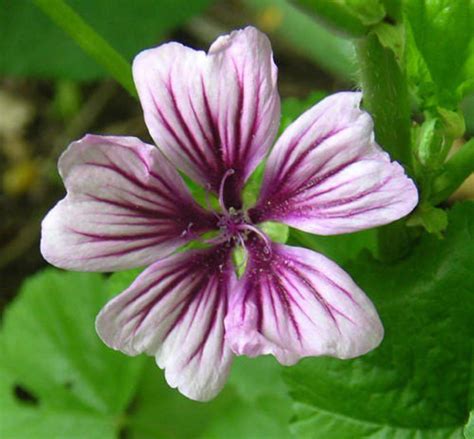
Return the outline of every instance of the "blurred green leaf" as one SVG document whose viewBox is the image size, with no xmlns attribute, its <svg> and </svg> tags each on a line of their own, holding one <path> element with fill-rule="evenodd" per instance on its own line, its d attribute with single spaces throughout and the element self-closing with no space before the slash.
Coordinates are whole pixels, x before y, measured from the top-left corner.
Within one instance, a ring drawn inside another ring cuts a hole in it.
<svg viewBox="0 0 474 439">
<path fill-rule="evenodd" d="M 379 22 L 385 17 L 385 10 L 383 4 L 378 0 L 298 0 L 298 3 L 305 7 L 319 18 L 338 31 L 342 32 L 352 37 L 360 37 L 365 35 L 369 29 L 369 26 Z"/>
<path fill-rule="evenodd" d="M 293 432 L 300 438 L 350 439 L 354 438 L 443 439 L 462 438 L 462 431 L 472 405 L 470 390 L 474 383 L 472 372 L 472 351 L 474 304 L 472 299 L 474 280 L 474 247 L 470 244 L 474 235 L 474 202 L 456 205 L 449 213 L 449 225 L 444 239 L 440 240 L 431 235 L 424 235 L 409 257 L 392 266 L 361 258 L 347 269 L 373 301 L 385 326 L 385 339 L 377 350 L 358 359 L 343 361 L 329 358 L 307 359 L 284 373 L 291 393 L 297 403 Z"/>
<path fill-rule="evenodd" d="M 441 123 L 438 118 L 427 118 L 416 132 L 417 132 L 416 141 L 416 156 L 422 166 L 431 169 L 435 169 L 441 165 L 445 158 L 443 155 L 443 149 L 444 139 L 440 127 Z"/>
<path fill-rule="evenodd" d="M 280 127 L 280 134 L 295 120 L 307 110 L 316 104 L 328 95 L 328 93 L 324 91 L 312 91 L 307 97 L 303 99 L 293 98 L 287 98 L 282 101 L 281 107 L 282 117 Z"/>
<path fill-rule="evenodd" d="M 356 257 L 364 250 L 368 250 L 374 255 L 377 248 L 377 229 L 371 229 L 359 232 L 341 235 L 325 236 L 315 235 L 300 231 L 295 229 L 291 229 L 288 243 L 294 245 L 305 247 L 324 254 L 343 266 Z"/>
<path fill-rule="evenodd" d="M 399 25 L 393 25 L 383 22 L 381 22 L 374 27 L 374 31 L 383 47 L 391 49 L 393 51 L 398 62 L 401 62 L 403 58 L 404 40 L 405 36 L 403 26 Z"/>
<path fill-rule="evenodd" d="M 474 138 L 471 138 L 468 142 L 464 143 L 444 164 L 440 172 L 433 181 L 432 192 L 430 195 L 430 200 L 434 205 L 438 204 L 449 197 L 474 171 Z"/>
<path fill-rule="evenodd" d="M 409 87 L 420 102 L 418 102 L 422 107 L 427 108 L 434 107 L 439 104 L 436 95 L 436 88 L 427 65 L 416 45 L 412 29 L 408 20 L 405 20 L 404 32 L 405 34 L 405 42 L 403 50 L 403 63 L 405 67 Z"/>
<path fill-rule="evenodd" d="M 469 418 L 464 430 L 464 437 L 467 439 L 474 439 L 474 411 L 471 411 Z"/>
<path fill-rule="evenodd" d="M 465 79 L 464 74 L 464 68 L 469 56 L 469 47 L 472 41 L 474 24 L 474 3 L 469 0 L 405 0 L 404 5 L 405 18 L 412 33 L 414 43 L 423 61 L 419 60 L 409 59 L 409 63 L 425 63 L 435 87 L 439 103 L 454 106 L 460 96 L 455 92 Z M 409 70 L 413 70 L 413 66 L 408 66 Z"/>
<path fill-rule="evenodd" d="M 474 137 L 474 94 L 466 96 L 466 98 L 462 101 L 461 106 L 464 116 L 466 127 L 466 133 L 468 137 Z M 474 78 L 474 72 L 473 74 L 473 80 Z"/>
<path fill-rule="evenodd" d="M 74 42 L 29 1 L 0 0 L 0 74 L 63 78 L 78 80 L 89 80 L 104 76 L 105 71 L 79 49 Z M 132 2 L 127 0 L 71 0 L 67 3 L 89 24 L 117 50 L 129 60 L 141 50 L 155 45 L 160 42 L 166 32 L 179 25 L 192 16 L 201 12 L 210 4 L 212 0 L 136 0 Z"/>
<path fill-rule="evenodd" d="M 190 400 L 178 393 L 175 389 L 171 389 L 165 381 L 163 372 L 156 365 L 153 358 L 147 358 L 145 368 L 133 404 L 130 409 L 129 421 L 126 430 L 126 437 L 133 439 L 177 439 L 200 438 L 208 426 L 225 411 L 238 401 L 233 389 L 227 386 L 215 399 L 207 403 L 203 403 Z"/>
<path fill-rule="evenodd" d="M 15 302 L 7 309 L 0 335 L 0 437 L 7 439 L 72 438 L 82 439 L 117 438 L 121 434 L 134 439 L 221 438 L 264 437 L 289 438 L 288 423 L 291 414 L 290 401 L 280 374 L 281 368 L 273 358 L 244 359 L 236 358 L 228 385 L 214 401 L 205 404 L 189 400 L 167 385 L 163 372 L 156 365 L 153 358 L 131 358 L 107 348 L 95 333 L 94 322 L 97 312 L 110 297 L 126 289 L 140 271 L 132 270 L 115 274 L 107 279 L 99 274 L 61 272 L 49 269 L 27 280 Z"/>
<path fill-rule="evenodd" d="M 463 114 L 459 111 L 452 111 L 438 106 L 437 110 L 443 122 L 445 134 L 454 140 L 461 137 L 464 135 L 466 128 L 465 122 Z"/>
<path fill-rule="evenodd" d="M 431 206 L 430 204 L 424 203 L 425 204 L 420 204 L 407 221 L 407 226 L 423 226 L 428 232 L 436 235 L 440 238 L 442 238 L 442 233 L 446 228 L 448 224 L 448 217 L 446 212 L 444 209 Z"/>
<path fill-rule="evenodd" d="M 136 388 L 142 366 L 142 360 L 129 358 L 106 347 L 95 334 L 94 317 L 107 299 L 104 277 L 97 274 L 67 273 L 49 269 L 39 274 L 25 283 L 16 301 L 6 311 L 0 336 L 1 358 L 0 367 L 0 438 L 115 438 L 125 422 L 125 414 Z M 28 403 L 27 394 L 35 403 Z"/>
<path fill-rule="evenodd" d="M 388 17 L 389 17 L 393 20 L 398 21 L 401 19 L 402 13 L 402 0 L 382 0 L 382 2 L 385 8 Z"/>
<path fill-rule="evenodd" d="M 282 40 L 282 42 L 307 59 L 317 62 L 319 66 L 336 76 L 347 81 L 353 80 L 356 70 L 356 64 L 354 58 L 354 50 L 351 42 L 332 32 L 309 16 L 287 0 L 243 0 L 244 4 L 255 11 L 261 17 L 257 21 L 257 25 L 265 32 Z M 269 11 L 275 18 L 268 23 L 261 18 Z"/>
<path fill-rule="evenodd" d="M 127 289 L 143 270 L 143 268 L 136 268 L 125 271 L 118 272 L 114 273 L 107 279 L 105 287 L 108 299 L 109 299 L 122 292 Z"/>
<path fill-rule="evenodd" d="M 203 439 L 238 439 L 247 438 L 264 439 L 268 438 L 275 439 L 289 439 L 293 437 L 289 429 L 289 423 L 292 413 L 291 406 L 292 402 L 287 393 L 287 388 L 282 379 L 281 374 L 282 368 L 273 357 L 266 356 L 253 359 L 242 357 L 236 357 L 228 385 L 234 388 L 238 398 L 225 410 L 211 423 L 202 436 Z"/>
</svg>

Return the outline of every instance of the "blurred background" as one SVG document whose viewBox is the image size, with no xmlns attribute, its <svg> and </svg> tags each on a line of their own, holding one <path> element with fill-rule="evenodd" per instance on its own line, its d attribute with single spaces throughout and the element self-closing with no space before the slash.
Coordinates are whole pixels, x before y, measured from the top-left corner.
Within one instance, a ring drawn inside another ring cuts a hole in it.
<svg viewBox="0 0 474 439">
<path fill-rule="evenodd" d="M 0 0 L 0 166 L 1 184 L 0 207 L 2 214 L 0 225 L 0 308 L 12 298 L 23 278 L 45 265 L 39 253 L 39 227 L 42 217 L 65 192 L 56 170 L 56 162 L 61 153 L 72 140 L 82 137 L 84 133 L 133 135 L 150 142 L 139 103 L 117 84 L 62 31 L 30 1 Z M 279 89 L 282 97 L 306 98 L 313 91 L 330 92 L 354 87 L 354 61 L 350 42 L 332 34 L 283 0 L 242 0 L 238 1 L 188 0 L 73 0 L 68 3 L 129 61 L 141 50 L 170 40 L 179 41 L 189 46 L 205 50 L 218 35 L 251 24 L 266 32 L 271 38 L 279 71 Z"/>
<path fill-rule="evenodd" d="M 82 137 L 84 133 L 134 135 L 150 142 L 139 103 L 115 82 L 108 78 L 108 74 L 30 1 L 0 0 L 0 206 L 3 218 L 0 224 L 0 309 L 10 300 L 24 277 L 40 268 L 44 263 L 39 253 L 39 224 L 45 213 L 64 193 L 62 183 L 56 171 L 56 163 L 60 154 L 72 140 Z M 140 50 L 171 40 L 205 50 L 217 36 L 250 24 L 267 33 L 271 39 L 279 72 L 279 91 L 285 103 L 283 117 L 296 117 L 302 106 L 294 101 L 309 99 L 308 105 L 312 104 L 311 93 L 318 92 L 324 94 L 356 87 L 357 75 L 351 42 L 316 21 L 285 0 L 135 0 L 72 0 L 68 3 L 130 62 Z M 474 127 L 474 96 L 463 102 L 468 138 Z M 465 197 L 466 185 L 460 195 Z"/>
</svg>

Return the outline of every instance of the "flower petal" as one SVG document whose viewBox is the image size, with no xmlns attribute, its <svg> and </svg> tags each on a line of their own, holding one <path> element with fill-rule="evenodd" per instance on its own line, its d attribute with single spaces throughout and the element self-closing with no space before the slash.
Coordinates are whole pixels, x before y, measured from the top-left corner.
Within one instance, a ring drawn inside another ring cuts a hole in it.
<svg viewBox="0 0 474 439">
<path fill-rule="evenodd" d="M 254 222 L 270 220 L 279 221 L 308 232 L 327 235 L 351 232 L 388 223 L 407 215 L 417 205 L 418 197 L 416 186 L 405 174 L 403 169 L 397 162 L 391 162 L 387 153 L 383 152 L 373 140 L 373 123 L 369 114 L 359 109 L 361 93 L 342 92 L 330 96 L 303 114 L 281 136 L 268 158 L 260 200 L 249 214 Z"/>
<path fill-rule="evenodd" d="M 42 223 L 41 251 L 47 261 L 62 268 L 92 271 L 112 271 L 146 265 L 171 252 L 200 233 L 211 229 L 215 222 L 212 214 L 206 212 L 194 202 L 180 176 L 157 148 L 130 137 L 114 137 L 87 135 L 82 139 L 72 143 L 60 159 L 59 168 L 67 190 L 67 196 L 50 211 Z"/>
<path fill-rule="evenodd" d="M 236 172 L 226 182 L 225 200 L 229 206 L 240 207 L 240 191 L 245 181 L 266 153 L 271 145 L 278 128 L 280 113 L 279 97 L 276 86 L 277 70 L 273 62 L 270 42 L 265 35 L 254 28 L 248 27 L 217 39 L 206 54 L 202 51 L 196 51 L 177 43 L 169 43 L 140 53 L 135 59 L 133 65 L 134 78 L 143 108 L 146 122 L 153 139 L 174 164 L 199 183 L 217 193 L 222 179 L 228 169 L 232 169 Z"/>
<path fill-rule="evenodd" d="M 328 355 L 340 358 L 352 358 L 363 354 L 378 346 L 383 336 L 383 328 L 372 303 L 341 268 L 322 255 L 306 249 L 273 244 L 271 251 L 262 252 L 262 244 L 255 242 L 248 247 L 250 256 L 247 269 L 241 281 L 238 292 L 233 295 L 230 306 L 230 311 L 225 321 L 226 337 L 235 354 L 254 356 L 272 353 L 283 365 L 290 365 L 307 356 Z"/>
<path fill-rule="evenodd" d="M 236 278 L 229 259 L 230 251 L 225 245 L 204 250 L 198 250 L 175 254 L 156 263 L 143 272 L 127 290 L 109 302 L 102 310 L 96 319 L 96 327 L 99 335 L 108 346 L 130 355 L 135 355 L 144 352 L 155 356 L 158 366 L 165 369 L 165 376 L 169 385 L 180 390 L 183 394 L 192 399 L 205 401 L 214 397 L 224 385 L 231 365 L 232 354 L 224 338 L 224 319 L 228 305 L 228 295 Z"/>
</svg>

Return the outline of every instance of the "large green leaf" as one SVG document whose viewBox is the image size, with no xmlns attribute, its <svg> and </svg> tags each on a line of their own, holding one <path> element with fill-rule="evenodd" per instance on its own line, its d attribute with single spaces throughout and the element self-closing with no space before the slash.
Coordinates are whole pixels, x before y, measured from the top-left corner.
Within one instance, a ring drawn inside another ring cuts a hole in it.
<svg viewBox="0 0 474 439">
<path fill-rule="evenodd" d="M 92 60 L 66 35 L 30 1 L 0 0 L 0 73 L 10 75 L 56 77 L 85 80 L 104 76 L 105 72 Z M 113 0 L 69 0 L 68 3 L 102 36 L 117 50 L 129 60 L 142 49 L 158 44 L 165 32 L 182 23 L 187 19 L 203 10 L 213 0 Z"/>
<path fill-rule="evenodd" d="M 61 272 L 49 269 L 26 282 L 14 303 L 7 309 L 0 335 L 0 437 L 7 439 L 71 438 L 86 439 L 116 438 L 121 433 L 133 439 L 219 438 L 266 437 L 289 438 L 288 422 L 291 415 L 290 401 L 280 374 L 281 368 L 273 358 L 246 359 L 237 357 L 228 385 L 216 399 L 205 404 L 189 400 L 167 385 L 163 373 L 156 365 L 153 358 L 130 358 L 107 348 L 95 334 L 94 321 L 97 312 L 107 300 L 127 287 L 140 270 L 133 270 L 115 274 L 107 280 L 102 275 Z"/>
<path fill-rule="evenodd" d="M 17 300 L 6 310 L 0 337 L 1 356 L 0 371 L 2 378 L 0 382 L 0 438 L 114 438 L 122 427 L 126 410 L 135 391 L 142 366 L 142 359 L 131 359 L 109 349 L 101 342 L 95 333 L 94 320 L 96 314 L 107 299 L 104 277 L 96 274 L 63 273 L 48 269 L 25 283 Z"/>
<path fill-rule="evenodd" d="M 229 387 L 234 390 L 236 396 L 226 410 L 222 411 L 208 427 L 202 437 L 204 439 L 236 439 L 249 438 L 264 439 L 268 438 L 275 439 L 288 439 L 293 437 L 289 429 L 289 422 L 292 414 L 291 407 L 291 401 L 287 394 L 287 389 L 282 380 L 281 374 L 282 368 L 273 357 L 266 356 L 253 359 L 238 356 L 235 360 L 229 383 Z"/>
<path fill-rule="evenodd" d="M 348 270 L 373 300 L 384 323 L 386 334 L 382 345 L 374 352 L 358 359 L 345 361 L 326 358 L 308 359 L 287 371 L 286 378 L 296 403 L 296 419 L 293 428 L 299 438 L 351 439 L 356 438 L 439 439 L 460 438 L 471 407 L 470 392 L 472 385 L 472 341 L 474 333 L 474 249 L 472 242 L 474 235 L 474 202 L 456 206 L 449 212 L 450 222 L 444 239 L 424 235 L 409 257 L 395 265 L 385 265 L 368 258 L 361 259 L 349 266 Z"/>
</svg>

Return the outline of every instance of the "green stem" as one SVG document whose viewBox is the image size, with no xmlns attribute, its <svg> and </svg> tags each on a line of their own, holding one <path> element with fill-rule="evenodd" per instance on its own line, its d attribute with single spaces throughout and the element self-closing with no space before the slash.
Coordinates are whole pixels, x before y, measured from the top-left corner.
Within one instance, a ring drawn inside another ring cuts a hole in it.
<svg viewBox="0 0 474 439">
<path fill-rule="evenodd" d="M 361 81 L 364 107 L 370 112 L 374 120 L 375 137 L 377 141 L 390 155 L 394 159 L 404 164 L 408 172 L 411 172 L 412 162 L 410 127 L 410 111 L 406 79 L 398 64 L 392 51 L 382 46 L 378 38 L 373 32 L 356 43 L 356 52 L 361 72 Z M 409 237 L 403 222 L 398 222 L 379 228 L 378 235 L 379 259 L 391 261 L 401 258 L 405 253 L 410 244 Z"/>
<path fill-rule="evenodd" d="M 100 64 L 133 96 L 137 96 L 131 73 L 130 64 L 113 48 L 69 6 L 62 0 L 33 0 L 34 4 L 46 14 L 52 21 L 66 32 L 83 50 Z"/>
<path fill-rule="evenodd" d="M 383 262 L 394 262 L 406 256 L 409 252 L 412 241 L 412 237 L 410 231 L 406 226 L 404 220 L 400 220 L 395 222 L 378 228 L 377 232 L 377 248 L 376 257 Z"/>
<path fill-rule="evenodd" d="M 438 204 L 447 198 L 459 187 L 470 174 L 474 172 L 474 138 L 473 138 L 462 146 L 444 165 L 442 173 L 436 177 L 433 183 L 433 193 L 430 200 L 433 205 L 437 205 Z"/>
<path fill-rule="evenodd" d="M 370 33 L 367 37 L 360 40 L 356 43 L 356 52 L 361 72 L 361 82 L 364 99 L 364 106 L 371 114 L 375 123 L 375 135 L 378 142 L 390 155 L 394 159 L 402 163 L 411 170 L 412 162 L 410 128 L 410 110 L 408 98 L 408 92 L 406 80 L 391 50 L 383 47 L 374 33 Z"/>
</svg>

